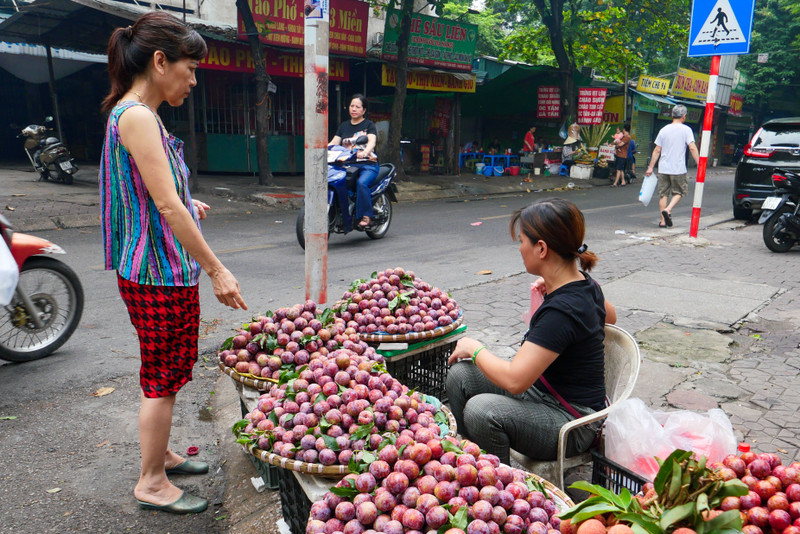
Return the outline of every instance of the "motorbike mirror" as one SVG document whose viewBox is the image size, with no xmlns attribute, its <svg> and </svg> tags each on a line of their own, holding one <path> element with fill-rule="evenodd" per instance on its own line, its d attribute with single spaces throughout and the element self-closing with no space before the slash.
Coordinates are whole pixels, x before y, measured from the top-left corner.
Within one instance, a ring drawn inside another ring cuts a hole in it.
<svg viewBox="0 0 800 534">
<path fill-rule="evenodd" d="M 51 116 L 46 116 L 44 120 L 45 123 L 48 123 L 53 121 L 53 117 Z"/>
<path fill-rule="evenodd" d="M 368 143 L 368 137 L 365 135 L 361 135 L 355 140 L 355 144 L 359 145 L 363 145 Z"/>
</svg>

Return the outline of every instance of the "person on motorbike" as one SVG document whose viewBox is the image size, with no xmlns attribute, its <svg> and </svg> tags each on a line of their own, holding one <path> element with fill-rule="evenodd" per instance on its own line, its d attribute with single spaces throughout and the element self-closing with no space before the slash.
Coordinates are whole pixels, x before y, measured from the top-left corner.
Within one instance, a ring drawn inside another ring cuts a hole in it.
<svg viewBox="0 0 800 534">
<path fill-rule="evenodd" d="M 360 168 L 357 180 L 355 220 L 359 220 L 358 226 L 363 229 L 370 225 L 373 212 L 370 189 L 375 182 L 380 169 L 374 149 L 377 141 L 377 130 L 375 124 L 365 117 L 367 106 L 366 98 L 360 94 L 356 94 L 351 97 L 349 108 L 350 120 L 342 123 L 328 145 L 339 145 L 357 150 L 357 162 L 351 165 Z M 358 145 L 354 142 L 365 134 L 368 140 L 366 145 Z"/>
</svg>

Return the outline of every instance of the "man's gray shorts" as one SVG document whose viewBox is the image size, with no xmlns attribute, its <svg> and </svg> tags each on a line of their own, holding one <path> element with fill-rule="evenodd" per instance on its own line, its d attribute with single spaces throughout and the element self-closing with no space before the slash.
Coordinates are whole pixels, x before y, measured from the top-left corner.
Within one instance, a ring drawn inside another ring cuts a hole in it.
<svg viewBox="0 0 800 534">
<path fill-rule="evenodd" d="M 668 197 L 672 195 L 680 195 L 684 197 L 688 195 L 688 180 L 687 173 L 675 175 L 658 173 L 658 193 L 660 197 Z"/>
</svg>

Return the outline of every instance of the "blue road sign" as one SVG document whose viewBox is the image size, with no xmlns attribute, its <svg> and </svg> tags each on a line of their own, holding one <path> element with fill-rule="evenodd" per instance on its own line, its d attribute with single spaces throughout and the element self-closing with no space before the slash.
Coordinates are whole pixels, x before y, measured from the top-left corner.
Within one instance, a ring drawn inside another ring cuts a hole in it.
<svg viewBox="0 0 800 534">
<path fill-rule="evenodd" d="M 693 57 L 719 55 L 737 55 L 749 53 L 752 26 L 755 0 L 693 0 L 689 38 L 688 57 Z"/>
</svg>

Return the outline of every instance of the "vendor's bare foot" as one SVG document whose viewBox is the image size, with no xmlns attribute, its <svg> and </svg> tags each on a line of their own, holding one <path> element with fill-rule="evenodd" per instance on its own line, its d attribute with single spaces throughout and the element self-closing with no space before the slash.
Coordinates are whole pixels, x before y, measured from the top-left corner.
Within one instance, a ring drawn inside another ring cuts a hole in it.
<svg viewBox="0 0 800 534">
<path fill-rule="evenodd" d="M 134 489 L 134 495 L 136 499 L 143 502 L 161 506 L 173 503 L 179 499 L 184 491 L 168 482 L 166 486 L 158 488 L 148 486 L 140 481 Z"/>
</svg>

